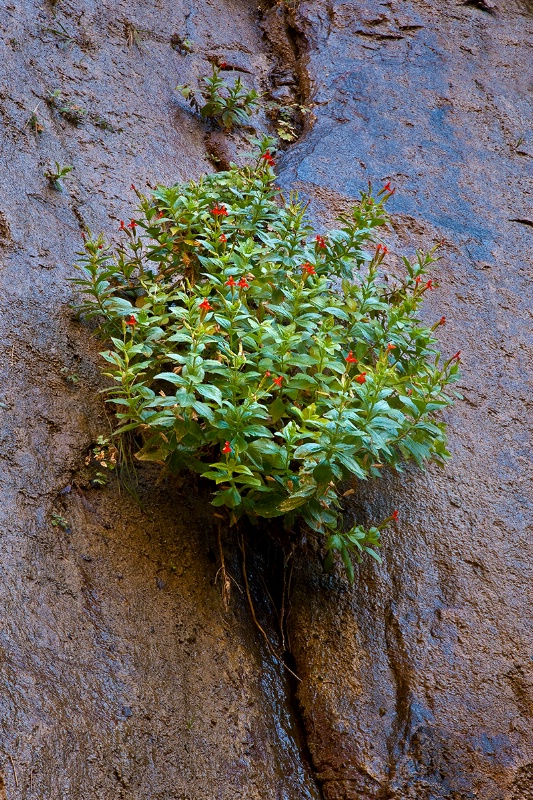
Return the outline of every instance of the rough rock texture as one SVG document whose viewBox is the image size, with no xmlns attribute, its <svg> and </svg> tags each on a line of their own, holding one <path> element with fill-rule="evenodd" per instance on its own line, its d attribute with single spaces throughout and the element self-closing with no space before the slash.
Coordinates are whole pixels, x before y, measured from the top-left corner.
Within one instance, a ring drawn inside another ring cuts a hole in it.
<svg viewBox="0 0 533 800">
<path fill-rule="evenodd" d="M 531 5 L 478 3 L 281 2 L 262 11 L 244 0 L 92 2 L 88 0 L 5 0 L 0 9 L 1 112 L 0 247 L 1 318 L 0 503 L 0 798 L 209 800 L 325 798 L 329 800 L 527 800 L 533 796 L 533 687 L 528 591 L 531 581 L 530 395 L 525 382 L 531 375 L 531 272 L 533 131 L 530 100 L 533 11 Z M 260 641 L 236 589 L 230 614 L 223 613 L 216 576 L 217 542 L 206 498 L 193 483 L 157 486 L 153 473 L 144 473 L 138 503 L 125 492 L 79 489 L 73 483 L 90 443 L 110 429 L 99 392 L 97 346 L 70 316 L 72 264 L 83 224 L 115 234 L 119 218 L 128 218 L 134 197 L 129 185 L 179 180 L 210 169 L 207 154 L 225 158 L 219 138 L 208 139 L 173 88 L 207 72 L 208 59 L 224 59 L 260 88 L 314 103 L 314 120 L 282 161 L 281 180 L 309 197 L 313 213 L 332 220 L 370 179 L 397 184 L 390 244 L 399 250 L 444 239 L 444 254 L 427 317 L 449 317 L 441 336 L 446 353 L 464 350 L 464 402 L 448 415 L 454 459 L 445 471 L 422 476 L 414 470 L 362 488 L 350 512 L 374 520 L 398 507 L 401 521 L 385 542 L 383 567 L 365 563 L 352 590 L 340 574 L 323 577 L 318 551 L 297 562 L 289 626 L 290 644 L 302 682 L 297 693 L 306 741 L 300 737 L 290 688 Z M 89 112 L 77 128 L 46 106 L 47 91 L 56 89 Z M 75 166 L 62 195 L 49 188 L 42 172 L 54 160 Z M 72 533 L 50 525 L 53 511 L 67 518 Z M 33 133 L 28 121 L 34 108 L 44 133 Z M 194 54 L 179 53 L 179 41 L 193 39 Z"/>
<path fill-rule="evenodd" d="M 236 590 L 231 613 L 223 614 L 219 585 L 215 587 L 217 545 L 208 501 L 195 488 L 155 487 L 156 475 L 146 476 L 139 503 L 115 485 L 104 491 L 78 490 L 71 482 L 96 436 L 110 432 L 99 390 L 97 345 L 73 319 L 68 304 L 73 293 L 68 283 L 83 223 L 116 237 L 119 218 L 129 219 L 135 200 L 130 183 L 173 182 L 212 169 L 206 158 L 203 129 L 172 89 L 209 71 L 208 57 L 222 58 L 246 71 L 245 81 L 262 80 L 271 66 L 254 7 L 244 2 L 213 1 L 196 7 L 169 1 L 107 2 L 25 1 L 0 4 L 0 95 L 2 164 L 0 186 L 1 380 L 0 405 L 0 607 L 0 797 L 69 800 L 104 798 L 187 800 L 317 797 L 314 780 L 301 756 L 286 686 L 277 666 L 264 658 L 248 613 Z M 89 113 L 77 128 L 46 105 L 47 91 L 57 89 Z M 53 160 L 75 166 L 61 194 L 49 187 L 42 173 Z M 180 54 L 172 45 L 173 34 L 193 40 L 194 54 Z M 53 512 L 67 519 L 71 534 L 51 524 Z M 33 133 L 28 121 L 34 108 L 43 132 Z"/>
<path fill-rule="evenodd" d="M 341 580 L 324 580 L 318 563 L 300 567 L 291 620 L 291 642 L 302 683 L 299 694 L 314 765 L 327 800 L 384 798 L 513 800 L 533 797 L 533 639 L 527 597 L 533 577 L 530 426 L 533 418 L 531 398 L 532 314 L 531 246 L 533 242 L 532 18 L 531 7 L 512 5 L 490 14 L 473 4 L 369 2 L 300 3 L 298 21 L 310 43 L 308 74 L 315 85 L 316 125 L 292 150 L 284 165 L 283 181 L 299 185 L 318 215 L 342 209 L 367 181 L 391 181 L 398 189 L 389 206 L 393 215 L 392 250 L 444 240 L 443 258 L 434 275 L 441 287 L 431 297 L 426 313 L 430 320 L 448 317 L 440 338 L 448 355 L 462 348 L 464 402 L 448 415 L 453 461 L 442 472 L 435 468 L 425 477 L 414 471 L 361 490 L 352 511 L 377 520 L 399 508 L 398 529 L 384 538 L 384 567 L 367 563 L 360 571 L 354 592 Z"/>
</svg>

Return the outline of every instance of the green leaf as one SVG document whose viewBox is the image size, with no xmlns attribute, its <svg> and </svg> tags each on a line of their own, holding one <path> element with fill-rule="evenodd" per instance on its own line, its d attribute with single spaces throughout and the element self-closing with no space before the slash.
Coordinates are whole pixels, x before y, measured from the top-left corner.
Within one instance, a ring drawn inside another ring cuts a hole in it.
<svg viewBox="0 0 533 800">
<path fill-rule="evenodd" d="M 355 583 L 354 582 L 354 567 L 348 550 L 344 544 L 340 548 L 341 557 L 346 570 L 347 576 L 351 584 Z"/>
<path fill-rule="evenodd" d="M 286 411 L 286 407 L 280 396 L 274 402 L 269 405 L 269 412 L 271 417 L 274 424 L 284 415 Z"/>
<path fill-rule="evenodd" d="M 324 447 L 321 443 L 310 442 L 300 446 L 296 448 L 294 454 L 294 458 L 299 459 L 304 459 L 313 454 L 323 451 Z"/>
<path fill-rule="evenodd" d="M 333 476 L 332 468 L 330 462 L 327 460 L 323 460 L 314 468 L 313 473 L 313 477 L 318 484 L 327 484 L 332 480 Z"/>
<path fill-rule="evenodd" d="M 217 405 L 221 406 L 223 401 L 222 394 L 220 390 L 217 386 L 213 385 L 200 384 L 195 387 L 198 392 L 205 398 L 214 401 Z"/>
</svg>

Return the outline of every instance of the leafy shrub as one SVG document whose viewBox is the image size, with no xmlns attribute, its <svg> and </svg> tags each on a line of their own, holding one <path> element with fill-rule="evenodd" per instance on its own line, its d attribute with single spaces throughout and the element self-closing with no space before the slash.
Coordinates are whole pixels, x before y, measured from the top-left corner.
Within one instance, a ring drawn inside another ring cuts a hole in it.
<svg viewBox="0 0 533 800">
<path fill-rule="evenodd" d="M 403 462 L 447 459 L 444 425 L 435 415 L 454 400 L 445 388 L 457 378 L 459 354 L 441 363 L 433 330 L 441 323 L 428 327 L 416 316 L 425 294 L 434 284 L 424 276 L 435 258 L 434 251 L 404 261 L 400 276 L 385 275 L 386 246 L 374 243 L 376 234 L 388 222 L 384 204 L 392 192 L 389 183 L 375 196 L 364 192 L 350 215 L 339 217 L 341 229 L 316 236 L 296 195 L 285 198 L 276 186 L 268 138 L 251 165 L 205 176 L 197 182 L 155 189 L 149 198 L 140 194 L 139 220 L 119 225 L 126 242 L 114 249 L 101 237 L 87 240 L 79 265 L 83 275 L 76 281 L 86 296 L 80 310 L 87 317 L 97 319 L 110 348 L 102 353 L 112 385 L 109 395 L 121 424 L 117 432 L 135 431 L 143 441 L 136 458 L 164 464 L 170 471 L 192 469 L 215 483 L 213 505 L 227 508 L 232 523 L 244 514 L 251 518 L 283 516 L 288 529 L 299 519 L 324 537 L 330 564 L 333 550 L 339 550 L 349 576 L 353 580 L 353 559 L 365 552 L 376 557 L 382 528 L 397 516 L 397 512 L 369 531 L 358 525 L 345 531 L 342 521 L 342 481 L 378 477 L 386 465 L 401 469 Z"/>
<path fill-rule="evenodd" d="M 239 77 L 231 87 L 220 75 L 220 67 L 213 63 L 211 76 L 201 78 L 200 93 L 204 102 L 199 101 L 194 90 L 188 85 L 180 85 L 176 87 L 195 111 L 199 112 L 202 120 L 213 120 L 230 130 L 236 124 L 247 125 L 251 114 L 258 102 L 258 93 L 254 90 L 249 90 L 244 87 Z"/>
</svg>

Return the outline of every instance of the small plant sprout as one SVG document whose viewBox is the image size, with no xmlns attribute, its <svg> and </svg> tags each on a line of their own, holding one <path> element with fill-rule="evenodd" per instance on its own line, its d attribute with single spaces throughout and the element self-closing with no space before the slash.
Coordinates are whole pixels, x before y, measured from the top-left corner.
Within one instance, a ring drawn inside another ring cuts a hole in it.
<svg viewBox="0 0 533 800">
<path fill-rule="evenodd" d="M 91 486 L 105 486 L 109 481 L 110 473 L 116 470 L 118 459 L 118 449 L 103 435 L 98 436 L 94 445 L 85 459 L 85 466 L 90 467 L 95 471 L 90 480 Z"/>
<path fill-rule="evenodd" d="M 74 386 L 79 382 L 80 378 L 78 374 L 70 372 L 69 367 L 63 367 L 60 371 L 64 378 L 67 383 Z"/>
<path fill-rule="evenodd" d="M 170 43 L 171 47 L 178 52 L 184 55 L 189 54 L 193 52 L 193 48 L 194 42 L 190 38 L 186 38 L 176 33 L 171 36 Z"/>
<path fill-rule="evenodd" d="M 444 461 L 449 457 L 441 412 L 458 396 L 448 388 L 458 379 L 459 354 L 444 359 L 437 348 L 437 327 L 425 324 L 418 311 L 435 282 L 426 275 L 436 258 L 435 249 L 404 261 L 393 277 L 387 267 L 388 251 L 378 234 L 389 223 L 385 205 L 395 191 L 389 182 L 375 193 L 364 191 L 352 211 L 339 217 L 339 230 L 314 230 L 306 216 L 306 206 L 293 194 L 285 198 L 276 186 L 272 139 L 264 137 L 248 165 L 205 176 L 197 182 L 157 188 L 146 198 L 139 192 L 140 205 L 133 230 L 122 222 L 123 244 L 114 249 L 100 238 L 87 238 L 79 263 L 81 274 L 76 282 L 85 296 L 79 307 L 84 317 L 98 321 L 105 343 L 103 373 L 110 379 L 109 402 L 115 405 L 119 435 L 133 432 L 139 445 L 136 459 L 164 464 L 168 471 L 193 470 L 212 482 L 215 512 L 231 526 L 244 516 L 252 519 L 281 517 L 287 532 L 303 526 L 322 542 L 330 568 L 337 552 L 351 581 L 355 565 L 365 554 L 377 558 L 382 532 L 398 518 L 396 511 L 369 529 L 343 520 L 347 484 L 380 477 L 385 466 L 401 470 L 406 462 Z"/>
<path fill-rule="evenodd" d="M 251 114 L 258 103 L 258 94 L 254 89 L 245 89 L 240 78 L 235 81 L 233 85 L 229 85 L 220 75 L 221 67 L 212 63 L 212 75 L 202 78 L 199 90 L 202 100 L 198 99 L 194 90 L 188 85 L 180 85 L 176 88 L 188 102 L 194 111 L 198 112 L 203 120 L 213 120 L 229 131 L 234 125 L 244 125 L 248 124 Z"/>
<path fill-rule="evenodd" d="M 43 133 L 45 129 L 37 114 L 40 105 L 40 101 L 35 108 L 31 113 L 26 122 L 24 128 L 28 127 L 34 134 L 39 135 Z"/>
<path fill-rule="evenodd" d="M 61 192 L 65 189 L 62 182 L 74 168 L 72 166 L 68 165 L 61 166 L 56 160 L 54 163 L 55 168 L 50 167 L 44 172 L 44 176 L 48 179 L 53 188 L 57 191 Z"/>
<path fill-rule="evenodd" d="M 58 527 L 67 533 L 71 533 L 71 529 L 69 524 L 65 517 L 57 513 L 52 513 L 51 518 L 51 523 L 53 527 Z"/>
<path fill-rule="evenodd" d="M 129 20 L 124 20 L 124 33 L 127 43 L 128 47 L 136 46 L 140 49 L 142 49 L 141 31 Z"/>
<path fill-rule="evenodd" d="M 87 115 L 87 111 L 83 107 L 76 103 L 70 101 L 63 98 L 60 90 L 55 90 L 48 93 L 47 103 L 53 108 L 65 119 L 73 125 L 77 126 L 83 122 Z"/>
</svg>

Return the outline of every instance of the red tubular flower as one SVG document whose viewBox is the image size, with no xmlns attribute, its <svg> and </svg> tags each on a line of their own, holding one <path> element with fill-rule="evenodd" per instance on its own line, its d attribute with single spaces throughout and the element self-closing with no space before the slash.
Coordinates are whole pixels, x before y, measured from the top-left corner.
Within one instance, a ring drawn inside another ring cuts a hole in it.
<svg viewBox="0 0 533 800">
<path fill-rule="evenodd" d="M 242 289 L 246 289 L 249 288 L 249 284 L 248 283 L 244 277 L 243 277 L 238 281 L 237 285 Z"/>
<path fill-rule="evenodd" d="M 351 350 L 350 350 L 348 355 L 345 360 L 349 364 L 353 363 L 357 363 L 357 357 L 356 359 L 353 355 L 353 351 Z"/>
<path fill-rule="evenodd" d="M 273 383 L 279 387 L 281 387 L 283 379 L 283 376 L 273 377 Z"/>
<path fill-rule="evenodd" d="M 127 227 L 134 231 L 137 225 L 137 223 L 136 221 L 132 219 L 128 225 Z"/>
<path fill-rule="evenodd" d="M 428 280 L 426 284 L 425 289 L 433 290 L 433 282 L 430 278 L 430 280 Z"/>
<path fill-rule="evenodd" d="M 226 286 L 230 286 L 232 289 L 236 284 L 236 283 L 233 276 L 229 276 L 231 277 L 227 280 L 225 284 Z"/>
<path fill-rule="evenodd" d="M 137 324 L 137 321 L 134 315 L 131 315 L 125 319 L 125 323 L 133 327 Z"/>
<path fill-rule="evenodd" d="M 442 316 L 439 321 L 439 325 L 442 325 L 446 324 L 446 317 L 444 316 Z"/>
<path fill-rule="evenodd" d="M 221 234 L 219 238 L 219 241 L 223 243 L 226 243 L 227 241 L 227 237 L 223 234 Z"/>
<path fill-rule="evenodd" d="M 270 371 L 266 370 L 268 371 L 265 371 L 265 377 L 270 377 L 271 374 Z"/>
<path fill-rule="evenodd" d="M 326 244 L 325 237 L 321 236 L 322 235 L 317 235 L 316 238 L 316 243 L 317 247 L 321 249 L 325 249 L 326 248 Z"/>
<path fill-rule="evenodd" d="M 459 362 L 460 360 L 460 356 L 462 351 L 458 351 L 454 356 L 452 356 L 451 360 Z"/>
<path fill-rule="evenodd" d="M 123 220 L 120 220 L 119 230 L 121 231 L 125 231 L 126 229 L 126 228 L 125 224 Z"/>
<path fill-rule="evenodd" d="M 131 190 L 136 191 L 136 188 L 134 184 L 132 183 L 130 187 Z"/>
<path fill-rule="evenodd" d="M 383 189 L 384 192 L 391 192 L 391 184 L 389 180 L 384 186 Z"/>
<path fill-rule="evenodd" d="M 387 350 L 390 351 L 394 349 L 396 349 L 397 346 L 395 344 L 391 343 L 390 342 L 387 346 Z"/>
<path fill-rule="evenodd" d="M 220 69 L 226 69 L 228 66 L 226 62 L 225 61 L 221 61 L 218 66 L 219 66 Z"/>
<path fill-rule="evenodd" d="M 211 210 L 210 213 L 215 216 L 227 216 L 228 214 L 227 209 L 223 206 L 222 206 L 217 203 Z"/>
<path fill-rule="evenodd" d="M 376 255 L 377 255 L 381 252 L 385 255 L 389 252 L 387 247 L 383 244 L 379 243 L 376 248 Z"/>
<path fill-rule="evenodd" d="M 213 309 L 213 308 L 210 304 L 207 298 L 203 298 L 205 299 L 199 304 L 199 308 L 200 308 L 206 311 L 206 312 Z"/>
<path fill-rule="evenodd" d="M 271 154 L 269 150 L 267 150 L 261 157 L 264 162 L 270 166 L 273 167 L 275 166 L 275 161 Z"/>
<path fill-rule="evenodd" d="M 415 284 L 418 285 L 421 281 L 421 276 L 417 276 L 415 279 Z"/>
<path fill-rule="evenodd" d="M 164 218 L 164 213 L 161 209 L 158 214 L 158 218 L 161 219 L 163 216 Z"/>
<path fill-rule="evenodd" d="M 225 441 L 225 444 L 223 450 L 222 448 L 222 453 L 226 454 L 230 454 L 232 451 L 232 449 L 229 441 Z"/>
<path fill-rule="evenodd" d="M 394 510 L 391 516 L 394 521 L 397 521 L 399 516 L 399 514 L 398 510 Z"/>
<path fill-rule="evenodd" d="M 355 377 L 356 382 L 357 382 L 362 385 L 363 384 L 366 382 L 366 372 L 364 372 L 359 375 Z"/>
<path fill-rule="evenodd" d="M 303 272 L 307 273 L 307 275 L 316 275 L 316 272 L 313 266 L 307 262 L 303 264 L 301 268 Z"/>
</svg>

